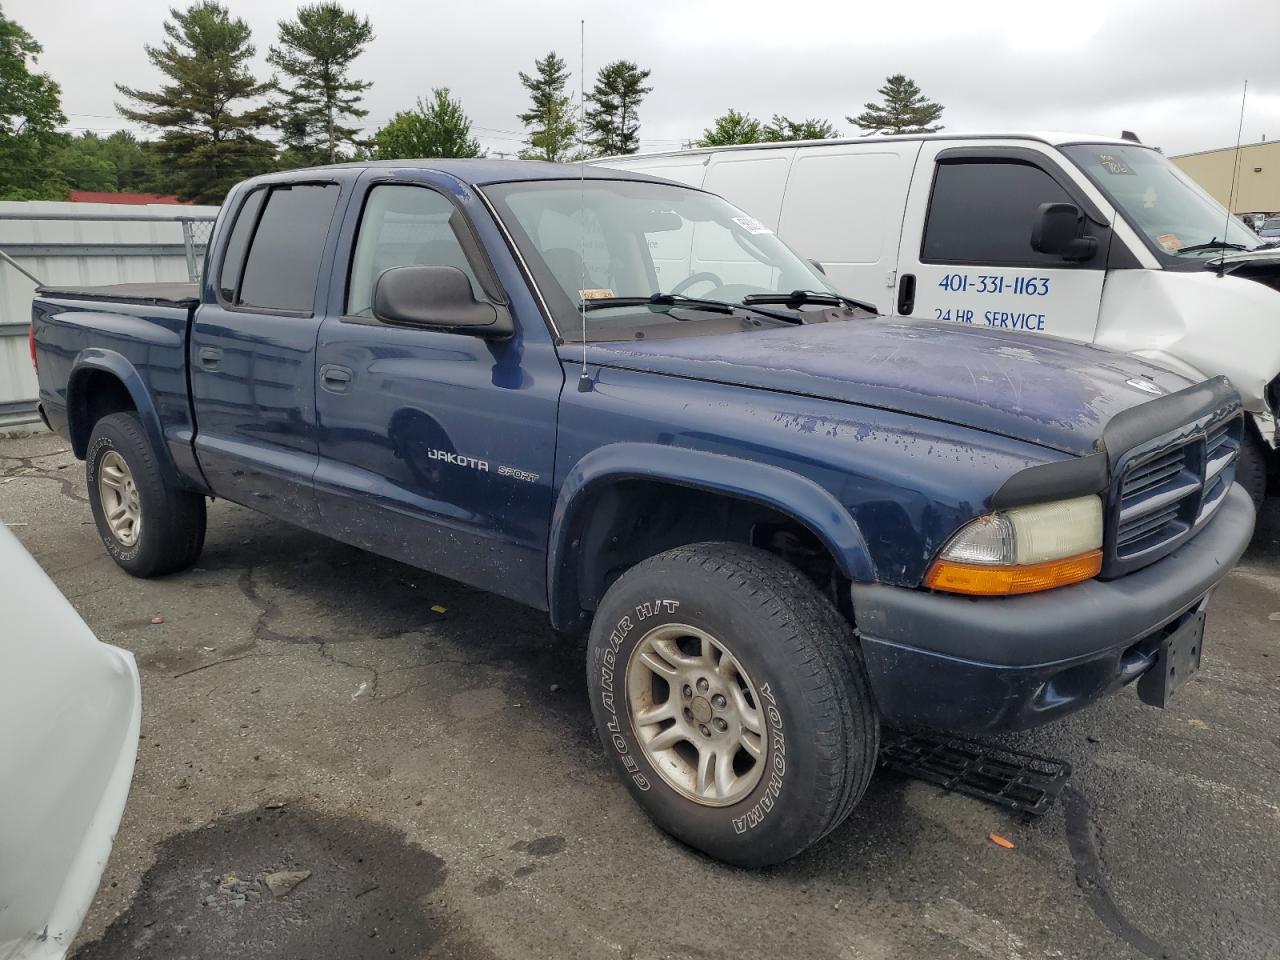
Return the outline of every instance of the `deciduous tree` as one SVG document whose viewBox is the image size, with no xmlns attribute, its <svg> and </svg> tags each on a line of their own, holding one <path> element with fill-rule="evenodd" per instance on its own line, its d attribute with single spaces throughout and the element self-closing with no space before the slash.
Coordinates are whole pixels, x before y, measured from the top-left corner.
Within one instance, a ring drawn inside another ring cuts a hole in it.
<svg viewBox="0 0 1280 960">
<path fill-rule="evenodd" d="M 570 96 L 564 92 L 570 75 L 564 60 L 552 52 L 535 61 L 535 74 L 519 73 L 520 81 L 529 93 L 531 102 L 530 109 L 518 116 L 528 131 L 526 145 L 519 155 L 523 158 L 561 162 L 571 159 L 577 151 L 578 125 L 573 115 Z"/>
<path fill-rule="evenodd" d="M 586 122 L 589 132 L 589 143 L 601 155 L 621 155 L 637 153 L 639 147 L 639 124 L 638 109 L 645 96 L 653 89 L 644 84 L 650 74 L 650 70 L 642 70 L 634 62 L 619 60 L 606 65 L 600 69 L 594 87 L 587 95 L 589 106 L 586 112 Z"/>
<path fill-rule="evenodd" d="M 764 139 L 764 129 L 760 121 L 747 114 L 731 109 L 713 121 L 712 126 L 704 130 L 702 137 L 697 142 L 698 146 L 705 147 L 726 146 L 757 143 Z"/>
<path fill-rule="evenodd" d="M 397 159 L 427 157 L 477 157 L 483 155 L 479 142 L 470 135 L 471 123 L 458 100 L 451 97 L 448 88 L 433 89 L 428 103 L 419 98 L 415 109 L 397 113 L 389 123 L 377 131 L 373 138 L 373 156 L 377 159 Z"/>
<path fill-rule="evenodd" d="M 372 84 L 351 78 L 350 67 L 374 36 L 369 21 L 333 2 L 301 6 L 293 20 L 280 21 L 278 43 L 270 48 L 267 60 L 285 76 L 277 84 L 276 121 L 286 148 L 282 163 L 289 166 L 339 162 L 343 144 L 358 145 L 358 129 L 343 122 L 345 118 L 360 119 L 369 113 L 360 106 L 362 95 Z"/>
<path fill-rule="evenodd" d="M 213 0 L 201 0 L 184 10 L 173 9 L 163 28 L 168 39 L 159 46 L 145 46 L 148 59 L 167 80 L 159 89 L 149 91 L 118 85 L 117 90 L 137 106 L 116 106 L 124 117 L 161 130 L 161 136 L 154 149 L 163 188 L 173 190 L 180 198 L 205 203 L 219 203 L 235 182 L 273 168 L 276 147 L 256 134 L 270 120 L 270 107 L 252 103 L 269 91 L 271 84 L 258 81 L 247 66 L 255 51 L 249 27 L 243 20 L 231 18 L 226 8 Z"/>
<path fill-rule="evenodd" d="M 67 136 L 55 155 L 55 165 L 70 189 L 112 192 L 146 191 L 153 188 L 154 169 L 149 156 L 133 134 L 128 131 L 118 131 L 103 138 L 90 130 L 76 136 Z"/>
<path fill-rule="evenodd" d="M 896 74 L 887 78 L 886 84 L 877 91 L 884 99 L 882 103 L 865 102 L 863 112 L 855 117 L 846 117 L 847 121 L 863 130 L 865 135 L 879 134 L 911 134 L 930 133 L 944 128 L 936 122 L 945 110 L 942 105 L 927 99 L 914 81 L 902 74 Z"/>
<path fill-rule="evenodd" d="M 15 22 L 6 18 L 0 8 L 0 199 L 64 199 L 68 188 L 57 169 L 56 154 L 67 139 L 57 128 L 67 120 L 61 111 L 59 86 L 45 73 L 35 72 L 32 68 L 42 48 L 28 32 Z"/>
<path fill-rule="evenodd" d="M 767 142 L 775 142 L 828 139 L 838 137 L 839 133 L 829 121 L 813 118 L 808 118 L 796 121 L 778 114 L 774 114 L 772 120 L 763 130 L 762 139 Z"/>
</svg>

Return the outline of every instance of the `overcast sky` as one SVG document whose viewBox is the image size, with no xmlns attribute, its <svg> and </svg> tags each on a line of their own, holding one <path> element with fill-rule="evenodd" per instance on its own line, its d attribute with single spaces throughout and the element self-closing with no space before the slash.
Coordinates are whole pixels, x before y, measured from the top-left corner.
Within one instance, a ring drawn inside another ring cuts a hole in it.
<svg viewBox="0 0 1280 960">
<path fill-rule="evenodd" d="M 520 145 L 518 114 L 527 102 L 516 71 L 530 71 L 534 58 L 553 48 L 570 62 L 577 88 L 579 19 L 586 19 L 586 74 L 617 58 L 630 59 L 651 70 L 652 92 L 641 109 L 643 151 L 669 150 L 698 137 L 714 116 L 732 106 L 767 120 L 772 113 L 829 119 L 845 134 L 858 134 L 844 116 L 857 114 L 889 73 L 904 72 L 947 108 L 942 121 L 949 130 L 1045 129 L 1116 135 L 1129 128 L 1170 155 L 1235 143 L 1242 82 L 1249 80 L 1244 141 L 1280 138 L 1280 0 L 1207 3 L 1202 0 L 1076 0 L 1048 3 L 1031 0 L 897 0 L 871 3 L 846 0 L 596 0 L 473 0 L 463 3 L 348 0 L 371 19 L 376 38 L 355 65 L 355 75 L 374 82 L 365 102 L 375 126 L 439 85 L 459 95 L 482 143 L 492 151 L 516 151 Z M 121 4 L 63 0 L 2 0 L 5 12 L 31 32 L 46 49 L 39 65 L 61 84 L 70 127 L 108 131 L 130 126 L 115 114 L 113 82 L 152 89 L 160 79 L 144 57 L 143 43 L 160 43 L 168 1 L 128 0 Z M 278 22 L 296 10 L 296 0 L 229 0 L 231 12 L 250 23 L 258 50 L 255 67 L 266 76 L 265 56 Z"/>
</svg>

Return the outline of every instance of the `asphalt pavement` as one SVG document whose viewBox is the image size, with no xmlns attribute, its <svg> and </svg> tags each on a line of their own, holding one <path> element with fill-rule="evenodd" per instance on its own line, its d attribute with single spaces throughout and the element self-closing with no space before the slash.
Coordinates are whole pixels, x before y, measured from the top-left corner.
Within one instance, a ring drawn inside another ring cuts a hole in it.
<svg viewBox="0 0 1280 960">
<path fill-rule="evenodd" d="M 1165 711 L 1145 707 L 1131 689 L 1050 727 L 1004 740 L 1011 746 L 1071 761 L 1072 783 L 1053 809 L 1036 820 L 882 771 L 849 821 L 805 854 L 781 867 L 751 872 L 725 867 L 687 849 L 653 828 L 608 769 L 591 727 L 581 645 L 552 634 L 544 615 L 223 503 L 212 504 L 204 556 L 191 571 L 151 582 L 129 578 L 109 559 L 98 540 L 85 497 L 83 468 L 58 438 L 43 433 L 0 439 L 0 514 L 102 639 L 134 651 L 143 677 L 143 734 L 131 796 L 97 900 L 76 944 L 75 958 L 375 957 L 552 958 L 844 958 L 850 960 L 969 958 L 1150 958 L 1263 960 L 1280 954 L 1280 500 L 1265 509 L 1253 546 L 1210 603 L 1202 671 Z M 276 897 L 266 876 L 291 875 L 292 889 Z"/>
</svg>

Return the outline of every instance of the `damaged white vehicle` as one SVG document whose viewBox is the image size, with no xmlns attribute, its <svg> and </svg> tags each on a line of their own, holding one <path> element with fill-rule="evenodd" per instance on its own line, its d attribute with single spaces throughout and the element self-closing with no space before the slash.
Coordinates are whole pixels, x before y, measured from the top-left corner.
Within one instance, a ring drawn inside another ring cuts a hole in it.
<svg viewBox="0 0 1280 960">
<path fill-rule="evenodd" d="M 138 671 L 131 653 L 99 641 L 58 589 L 8 529 L 0 525 L 0 564 L 5 624 L 0 634 L 0 853 L 0 960 L 51 960 L 65 956 L 96 893 L 122 815 L 133 772 L 139 735 L 141 700 Z"/>
</svg>

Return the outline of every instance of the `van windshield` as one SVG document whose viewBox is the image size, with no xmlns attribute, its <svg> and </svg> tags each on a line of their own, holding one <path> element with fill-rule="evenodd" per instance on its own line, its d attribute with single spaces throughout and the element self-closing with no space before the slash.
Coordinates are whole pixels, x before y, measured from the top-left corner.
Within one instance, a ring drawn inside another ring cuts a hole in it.
<svg viewBox="0 0 1280 960">
<path fill-rule="evenodd" d="M 1262 240 L 1209 195 L 1185 173 L 1156 151 L 1142 146 L 1120 146 L 1112 144 L 1076 144 L 1063 147 L 1062 151 L 1077 164 L 1169 263 L 1202 261 L 1220 255 L 1224 248 L 1229 252 L 1253 249 L 1263 244 Z"/>
<path fill-rule="evenodd" d="M 822 274 L 786 246 L 767 226 L 713 194 L 667 184 L 638 181 L 589 179 L 537 181 L 497 184 L 484 189 L 510 232 L 566 340 L 581 340 L 584 314 L 587 340 L 615 340 L 686 333 L 693 320 L 707 332 L 788 322 L 785 309 L 757 307 L 743 301 L 755 294 L 785 294 L 800 290 L 823 293 L 832 291 Z"/>
</svg>

